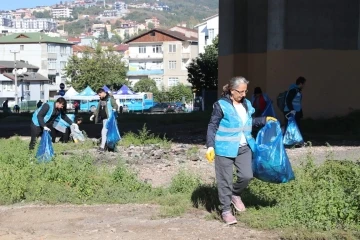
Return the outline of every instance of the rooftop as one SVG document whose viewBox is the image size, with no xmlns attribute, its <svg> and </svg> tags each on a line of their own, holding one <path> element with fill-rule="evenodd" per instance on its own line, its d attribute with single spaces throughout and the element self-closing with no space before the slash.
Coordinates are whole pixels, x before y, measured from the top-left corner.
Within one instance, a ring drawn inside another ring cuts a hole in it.
<svg viewBox="0 0 360 240">
<path fill-rule="evenodd" d="M 16 61 L 16 66 L 18 68 L 22 68 L 35 69 L 39 69 L 39 67 L 32 65 L 22 61 Z M 0 64 L 0 68 L 4 69 L 5 68 L 13 69 L 15 64 L 14 64 L 15 62 L 13 61 L 2 61 L 1 59 Z"/>
<path fill-rule="evenodd" d="M 9 35 L 1 37 L 0 38 L 0 44 L 7 43 L 13 44 L 18 43 L 52 43 L 65 44 L 72 45 L 72 43 L 65 41 L 62 39 L 58 37 L 51 37 L 45 34 L 41 33 L 17 33 Z"/>
<path fill-rule="evenodd" d="M 177 39 L 181 41 L 192 41 L 196 42 L 199 40 L 196 38 L 192 37 L 188 37 L 184 34 L 176 31 L 173 31 L 165 29 L 156 28 L 151 30 L 150 30 L 140 35 L 134 37 L 125 42 L 125 43 L 129 43 L 139 38 L 148 34 L 149 33 L 154 31 L 160 33 L 170 36 Z"/>
</svg>

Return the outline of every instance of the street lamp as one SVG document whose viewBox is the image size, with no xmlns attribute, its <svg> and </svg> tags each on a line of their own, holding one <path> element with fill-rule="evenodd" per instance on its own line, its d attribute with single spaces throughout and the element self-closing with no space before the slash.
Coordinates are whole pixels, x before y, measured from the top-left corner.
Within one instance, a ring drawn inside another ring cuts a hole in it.
<svg viewBox="0 0 360 240">
<path fill-rule="evenodd" d="M 15 67 L 12 72 L 14 74 L 15 78 L 15 105 L 18 105 L 18 94 L 17 79 L 18 81 L 17 76 L 20 75 L 21 75 L 27 72 L 27 68 L 17 69 L 16 66 L 16 60 L 15 62 Z"/>
</svg>

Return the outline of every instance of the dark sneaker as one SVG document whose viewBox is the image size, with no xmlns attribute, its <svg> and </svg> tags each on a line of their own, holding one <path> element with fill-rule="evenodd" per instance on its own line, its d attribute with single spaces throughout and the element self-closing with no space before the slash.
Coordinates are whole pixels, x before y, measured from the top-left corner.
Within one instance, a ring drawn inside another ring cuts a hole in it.
<svg viewBox="0 0 360 240">
<path fill-rule="evenodd" d="M 101 153 L 105 152 L 105 149 L 100 147 L 98 149 L 99 154 L 100 153 Z"/>
<path fill-rule="evenodd" d="M 236 224 L 237 222 L 236 218 L 233 215 L 230 211 L 227 211 L 222 213 L 222 218 L 224 222 L 228 225 Z"/>
<path fill-rule="evenodd" d="M 246 210 L 245 206 L 240 197 L 241 196 L 234 196 L 233 194 L 232 199 L 231 201 L 235 209 L 240 212 L 246 211 Z"/>
</svg>

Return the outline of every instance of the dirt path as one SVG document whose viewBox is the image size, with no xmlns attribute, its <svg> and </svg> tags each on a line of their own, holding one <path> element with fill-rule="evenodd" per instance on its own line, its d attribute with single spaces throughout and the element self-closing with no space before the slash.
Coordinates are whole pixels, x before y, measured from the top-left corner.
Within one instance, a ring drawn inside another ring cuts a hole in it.
<svg viewBox="0 0 360 240">
<path fill-rule="evenodd" d="M 165 240 L 208 239 L 257 239 L 261 240 L 270 239 L 277 239 L 275 235 L 268 233 L 249 229 L 240 224 L 229 227 L 218 221 L 209 221 L 205 220 L 205 212 L 197 210 L 181 217 L 168 219 L 157 219 L 158 207 L 151 205 L 107 205 L 85 206 L 62 205 L 60 206 L 30 206 L 0 207 L 0 240 L 18 240 L 22 239 L 31 240 L 42 240 L 69 239 L 76 240 L 85 239 L 89 240 L 106 239 L 147 240 L 152 239 Z"/>
</svg>

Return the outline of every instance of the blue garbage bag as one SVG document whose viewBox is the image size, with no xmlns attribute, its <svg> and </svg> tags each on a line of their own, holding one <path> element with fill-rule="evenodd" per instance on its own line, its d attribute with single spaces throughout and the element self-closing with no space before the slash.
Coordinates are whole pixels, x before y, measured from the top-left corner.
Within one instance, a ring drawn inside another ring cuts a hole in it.
<svg viewBox="0 0 360 240">
<path fill-rule="evenodd" d="M 272 103 L 271 99 L 269 102 L 268 100 L 266 107 L 261 116 L 270 116 L 276 118 L 276 116 Z"/>
<path fill-rule="evenodd" d="M 108 130 L 107 135 L 107 146 L 112 149 L 115 148 L 116 143 L 120 141 L 121 139 L 121 137 L 118 129 L 116 117 L 116 113 L 114 112 L 112 112 L 107 122 L 107 126 L 106 126 Z"/>
<path fill-rule="evenodd" d="M 41 139 L 37 152 L 36 157 L 39 163 L 40 162 L 47 162 L 51 161 L 54 156 L 54 151 L 52 143 L 52 140 L 49 132 L 44 130 L 42 135 Z"/>
<path fill-rule="evenodd" d="M 285 183 L 291 180 L 295 179 L 291 164 L 288 157 L 281 139 L 283 138 L 279 122 L 277 121 L 269 121 L 258 133 L 256 140 L 256 149 L 254 153 L 253 164 L 253 171 L 254 177 L 266 182 L 275 183 Z"/>
<path fill-rule="evenodd" d="M 295 118 L 293 114 L 290 114 L 288 118 L 288 124 L 286 130 L 284 134 L 283 143 L 285 145 L 291 145 L 300 144 L 304 143 L 303 138 L 299 129 L 296 123 L 296 122 Z"/>
</svg>

